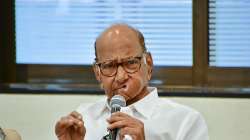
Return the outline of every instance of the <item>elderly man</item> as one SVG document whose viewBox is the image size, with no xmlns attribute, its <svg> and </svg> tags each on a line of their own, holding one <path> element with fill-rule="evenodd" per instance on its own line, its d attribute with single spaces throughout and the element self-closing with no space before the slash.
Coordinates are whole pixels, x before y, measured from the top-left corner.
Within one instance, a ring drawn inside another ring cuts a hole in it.
<svg viewBox="0 0 250 140">
<path fill-rule="evenodd" d="M 206 123 L 200 114 L 196 111 L 188 107 L 176 103 L 167 99 L 158 98 L 157 89 L 152 87 L 148 87 L 148 82 L 152 75 L 153 61 L 150 53 L 146 49 L 143 35 L 139 31 L 132 27 L 125 24 L 115 24 L 104 31 L 97 39 L 95 45 L 96 62 L 93 67 L 96 78 L 100 83 L 105 92 L 107 98 L 100 101 L 90 106 L 80 106 L 77 110 L 62 118 L 57 123 L 55 129 L 56 134 L 59 140 L 100 140 L 107 134 L 109 130 L 119 129 L 117 139 L 148 140 L 208 140 L 208 135 Z M 120 112 L 112 113 L 111 116 L 109 101 L 115 95 L 119 95 L 124 96 L 127 106 L 122 108 Z"/>
</svg>

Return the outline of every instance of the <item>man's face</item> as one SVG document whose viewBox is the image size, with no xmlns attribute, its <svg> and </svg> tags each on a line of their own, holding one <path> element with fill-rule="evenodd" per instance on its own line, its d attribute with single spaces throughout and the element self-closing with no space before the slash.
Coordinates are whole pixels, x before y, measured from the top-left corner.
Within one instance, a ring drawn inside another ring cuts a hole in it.
<svg viewBox="0 0 250 140">
<path fill-rule="evenodd" d="M 103 63 L 101 62 L 114 61 L 118 63 L 125 62 L 127 58 L 131 58 L 139 56 L 144 56 L 140 60 L 140 68 L 135 73 L 130 73 L 125 70 L 122 65 L 118 65 L 116 74 L 112 76 L 107 76 L 103 75 L 100 71 L 100 67 L 95 67 L 95 73 L 97 78 L 103 85 L 105 92 L 109 100 L 113 96 L 118 94 L 123 96 L 127 102 L 128 105 L 139 100 L 148 94 L 147 88 L 148 81 L 151 77 L 152 65 L 152 59 L 150 55 L 143 54 L 143 52 L 139 42 L 138 38 L 134 32 L 128 28 L 123 26 L 121 27 L 112 28 L 107 31 L 98 39 L 96 43 L 96 47 L 98 62 Z"/>
</svg>

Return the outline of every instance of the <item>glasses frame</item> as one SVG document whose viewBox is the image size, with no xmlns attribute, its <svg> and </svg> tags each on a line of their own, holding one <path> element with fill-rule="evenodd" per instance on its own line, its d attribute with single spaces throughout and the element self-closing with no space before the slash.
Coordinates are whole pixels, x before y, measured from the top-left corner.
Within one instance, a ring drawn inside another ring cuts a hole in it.
<svg viewBox="0 0 250 140">
<path fill-rule="evenodd" d="M 108 60 L 108 61 L 113 62 L 117 63 L 116 64 L 116 67 L 115 72 L 110 75 L 108 75 L 104 74 L 100 67 L 101 67 L 101 64 L 106 63 L 104 62 L 108 62 L 106 61 L 100 62 L 94 62 L 94 65 L 98 67 L 98 69 L 102 75 L 109 77 L 112 77 L 116 75 L 118 70 L 118 67 L 121 65 L 125 72 L 129 73 L 130 74 L 136 73 L 139 69 L 140 70 L 142 62 L 141 61 L 144 56 L 145 58 L 145 55 L 143 55 L 147 53 L 143 53 L 142 54 L 137 56 L 125 58 L 123 60 L 122 58 L 120 62 L 119 63 L 117 59 L 113 60 Z M 125 69 L 127 68 L 124 68 L 123 63 L 126 61 L 124 60 L 132 59 L 130 58 L 138 59 L 140 61 L 139 66 L 134 72 L 130 72 Z"/>
</svg>

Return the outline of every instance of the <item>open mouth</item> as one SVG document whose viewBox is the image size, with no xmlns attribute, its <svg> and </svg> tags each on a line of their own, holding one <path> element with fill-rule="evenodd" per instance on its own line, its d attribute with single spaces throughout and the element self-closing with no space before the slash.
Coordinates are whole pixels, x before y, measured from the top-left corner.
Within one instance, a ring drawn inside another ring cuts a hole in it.
<svg viewBox="0 0 250 140">
<path fill-rule="evenodd" d="M 123 85 L 119 87 L 115 90 L 119 90 L 124 89 L 128 86 L 125 85 Z"/>
<path fill-rule="evenodd" d="M 123 86 L 119 86 L 119 87 L 115 89 L 115 92 L 120 93 L 118 92 L 124 91 L 127 87 L 127 85 L 121 85 Z"/>
</svg>

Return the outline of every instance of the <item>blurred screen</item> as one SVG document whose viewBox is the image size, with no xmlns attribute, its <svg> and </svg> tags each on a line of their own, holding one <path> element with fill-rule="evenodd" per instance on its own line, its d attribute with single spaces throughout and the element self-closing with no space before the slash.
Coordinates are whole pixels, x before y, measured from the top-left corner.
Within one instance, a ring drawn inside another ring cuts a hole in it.
<svg viewBox="0 0 250 140">
<path fill-rule="evenodd" d="M 104 29 L 114 23 L 127 23 L 139 29 L 144 35 L 147 47 L 154 57 L 154 64 L 160 66 L 192 66 L 192 0 L 15 0 L 16 30 L 16 62 L 19 64 L 65 64 L 88 65 L 93 63 L 94 59 L 94 42 L 99 33 Z"/>
</svg>

